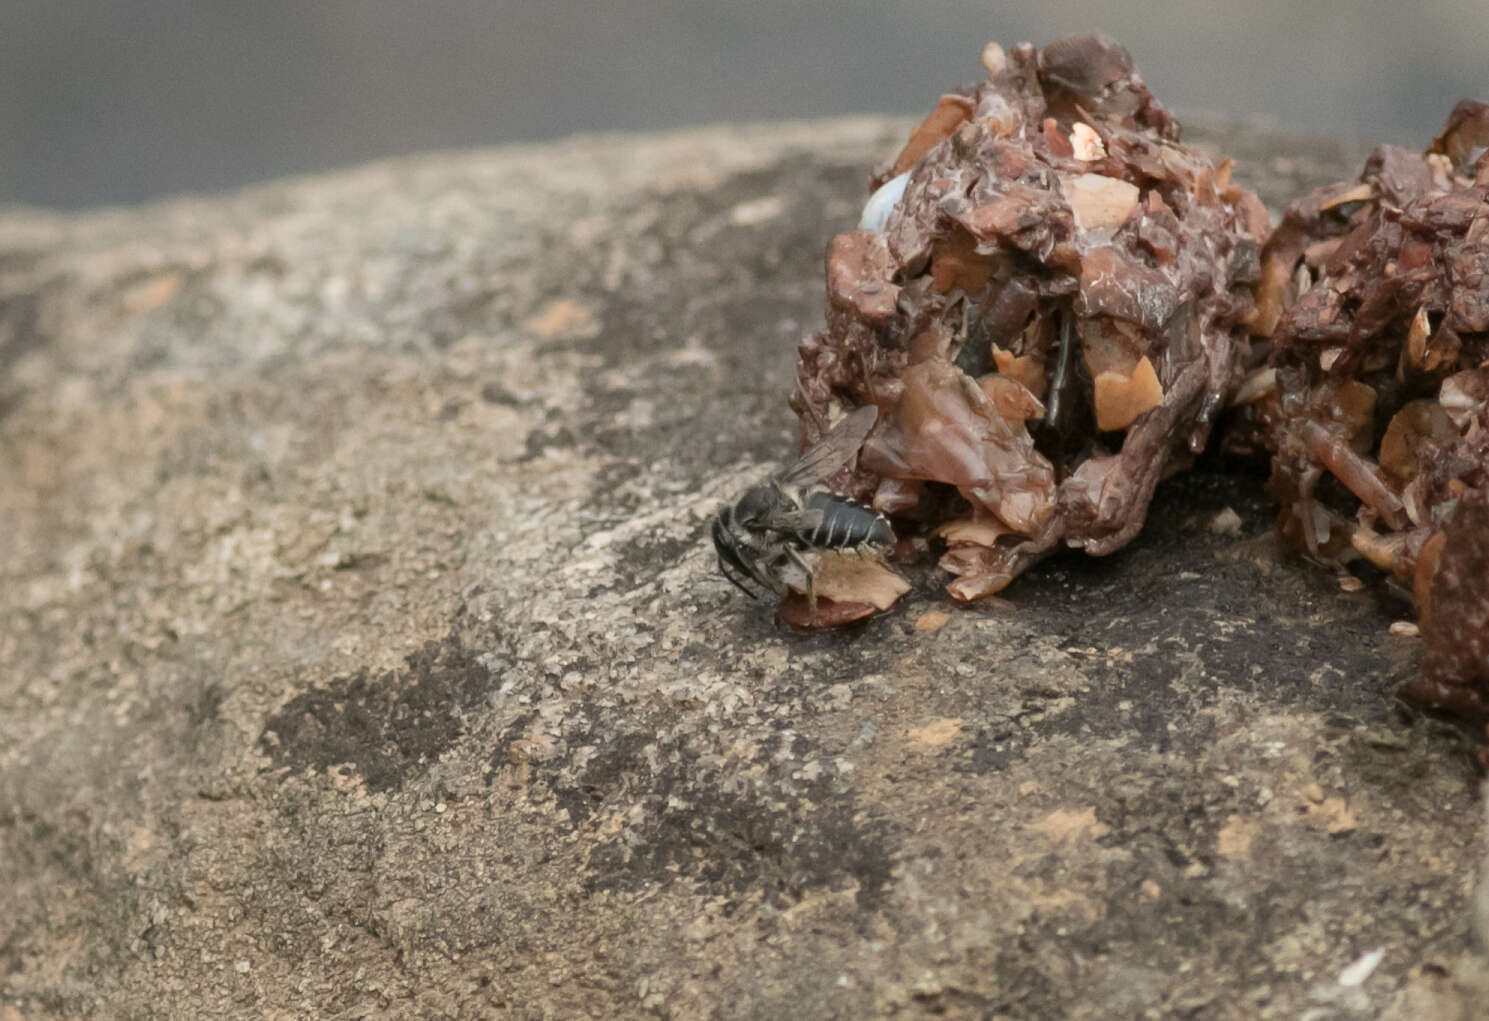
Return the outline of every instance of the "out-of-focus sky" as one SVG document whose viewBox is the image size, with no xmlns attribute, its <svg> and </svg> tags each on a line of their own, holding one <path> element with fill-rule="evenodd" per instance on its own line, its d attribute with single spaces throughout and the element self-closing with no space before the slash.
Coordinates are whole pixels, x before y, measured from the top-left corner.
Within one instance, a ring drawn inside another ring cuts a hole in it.
<svg viewBox="0 0 1489 1021">
<path fill-rule="evenodd" d="M 928 110 L 941 90 L 981 76 L 976 59 L 985 40 L 1046 42 L 1066 33 L 1103 29 L 1127 44 L 1149 84 L 1171 110 L 1270 115 L 1283 130 L 1425 144 L 1459 97 L 1489 98 L 1489 0 L 1196 0 L 1099 0 L 1019 4 L 957 0 L 818 2 L 796 0 L 0 0 L 0 200 L 70 208 L 134 201 L 185 191 L 205 191 L 415 151 L 554 138 L 581 131 L 661 129 L 704 122 Z"/>
</svg>

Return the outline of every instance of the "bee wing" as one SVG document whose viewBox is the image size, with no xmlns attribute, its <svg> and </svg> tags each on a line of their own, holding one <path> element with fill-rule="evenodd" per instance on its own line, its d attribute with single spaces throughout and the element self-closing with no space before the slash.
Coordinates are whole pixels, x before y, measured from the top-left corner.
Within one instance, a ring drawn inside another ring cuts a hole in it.
<svg viewBox="0 0 1489 1021">
<path fill-rule="evenodd" d="M 805 485 L 822 481 L 855 460 L 859 450 L 877 420 L 879 410 L 873 405 L 865 405 L 845 417 L 820 442 L 805 453 L 779 480 L 786 485 Z"/>
<path fill-rule="evenodd" d="M 772 532 L 798 535 L 816 530 L 823 522 L 824 512 L 819 508 L 805 508 L 779 507 L 768 512 L 760 523 L 761 527 Z"/>
</svg>

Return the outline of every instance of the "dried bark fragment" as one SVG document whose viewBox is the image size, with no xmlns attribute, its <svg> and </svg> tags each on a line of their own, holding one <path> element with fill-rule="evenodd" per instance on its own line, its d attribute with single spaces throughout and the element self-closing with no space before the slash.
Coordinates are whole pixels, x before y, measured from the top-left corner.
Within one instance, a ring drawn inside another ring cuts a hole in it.
<svg viewBox="0 0 1489 1021">
<path fill-rule="evenodd" d="M 1271 490 L 1281 503 L 1279 534 L 1315 557 L 1339 562 L 1361 554 L 1412 590 L 1419 605 L 1424 651 L 1422 674 L 1404 693 L 1425 704 L 1480 720 L 1489 718 L 1489 401 L 1489 106 L 1466 101 L 1456 107 L 1443 132 L 1423 155 L 1383 145 L 1370 156 L 1358 181 L 1330 185 L 1294 202 L 1264 250 L 1254 328 L 1270 340 L 1269 379 L 1258 374 L 1237 432 L 1243 447 L 1260 435 L 1272 458 Z"/>
<path fill-rule="evenodd" d="M 987 80 L 947 95 L 872 183 L 882 196 L 904 191 L 887 211 L 879 200 L 864 223 L 882 230 L 841 235 L 828 250 L 828 328 L 802 341 L 793 406 L 801 416 L 804 443 L 817 442 L 836 408 L 876 404 L 882 415 L 848 490 L 884 511 L 945 523 L 942 566 L 958 576 L 949 589 L 959 599 L 995 594 L 1035 559 L 1062 542 L 1098 555 L 1116 550 L 1137 534 L 1156 483 L 1204 445 L 1214 415 L 1242 379 L 1259 247 L 1270 225 L 1257 196 L 1231 185 L 1228 161 L 1218 166 L 1180 144 L 1178 126 L 1147 89 L 1124 48 L 1104 36 L 1081 36 L 1038 49 L 1028 44 L 982 51 Z"/>
</svg>

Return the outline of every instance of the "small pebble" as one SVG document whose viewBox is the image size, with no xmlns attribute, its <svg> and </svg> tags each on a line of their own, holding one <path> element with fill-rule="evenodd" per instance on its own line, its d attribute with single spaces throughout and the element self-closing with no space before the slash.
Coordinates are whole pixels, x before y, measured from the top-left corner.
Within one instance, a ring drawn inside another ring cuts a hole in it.
<svg viewBox="0 0 1489 1021">
<path fill-rule="evenodd" d="M 1363 955 L 1342 971 L 1339 976 L 1338 981 L 1339 985 L 1347 987 L 1353 987 L 1361 985 L 1369 977 L 1382 961 L 1385 955 L 1385 948 L 1379 948 Z"/>
<path fill-rule="evenodd" d="M 1226 507 L 1214 516 L 1209 525 L 1209 530 L 1214 534 L 1226 536 L 1237 537 L 1241 535 L 1243 522 L 1238 513 L 1232 508 Z"/>
<path fill-rule="evenodd" d="M 1389 628 L 1389 634 L 1398 637 L 1417 637 L 1419 634 L 1419 628 L 1416 623 L 1409 621 L 1396 621 L 1391 624 Z"/>
<path fill-rule="evenodd" d="M 1342 591 L 1351 593 L 1361 591 L 1364 587 L 1364 582 L 1356 576 L 1350 575 L 1343 575 L 1338 578 L 1338 586 Z"/>
</svg>

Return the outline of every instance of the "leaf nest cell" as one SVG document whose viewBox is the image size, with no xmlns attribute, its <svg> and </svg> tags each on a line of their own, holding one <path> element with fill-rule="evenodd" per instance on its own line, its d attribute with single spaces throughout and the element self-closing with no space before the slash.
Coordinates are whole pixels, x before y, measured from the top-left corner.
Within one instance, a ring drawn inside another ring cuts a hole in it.
<svg viewBox="0 0 1489 1021">
<path fill-rule="evenodd" d="M 1155 484 L 1205 444 L 1215 413 L 1243 379 L 1259 250 L 1271 224 L 1258 198 L 1230 181 L 1230 161 L 1216 163 L 1179 143 L 1178 125 L 1149 91 L 1124 48 L 1105 36 L 1077 36 L 1045 46 L 985 47 L 983 81 L 947 93 L 872 181 L 876 199 L 860 230 L 841 235 L 829 246 L 827 328 L 802 340 L 792 404 L 801 419 L 803 444 L 819 442 L 835 408 L 877 405 L 881 416 L 848 488 L 851 495 L 930 529 L 950 522 L 942 565 L 957 576 L 949 590 L 960 600 L 995 594 L 1040 555 L 1063 543 L 1100 555 L 1120 548 L 1140 530 Z M 887 210 L 882 196 L 899 194 Z"/>
<path fill-rule="evenodd" d="M 1254 376 L 1235 430 L 1259 437 L 1272 459 L 1271 490 L 1281 501 L 1278 529 L 1283 539 L 1317 558 L 1341 563 L 1362 556 L 1397 578 L 1418 602 L 1424 648 L 1422 675 L 1404 692 L 1422 704 L 1489 721 L 1489 243 L 1489 105 L 1466 101 L 1457 105 L 1442 133 L 1422 154 L 1385 144 L 1373 151 L 1358 179 L 1321 188 L 1293 202 L 1264 249 L 1254 328 L 1271 342 L 1268 367 Z"/>
<path fill-rule="evenodd" d="M 909 583 L 878 559 L 847 553 L 826 552 L 819 554 L 812 577 L 815 602 L 804 592 L 792 590 L 781 603 L 780 615 L 783 622 L 795 628 L 806 629 L 837 627 L 890 609 L 910 588 Z"/>
</svg>

